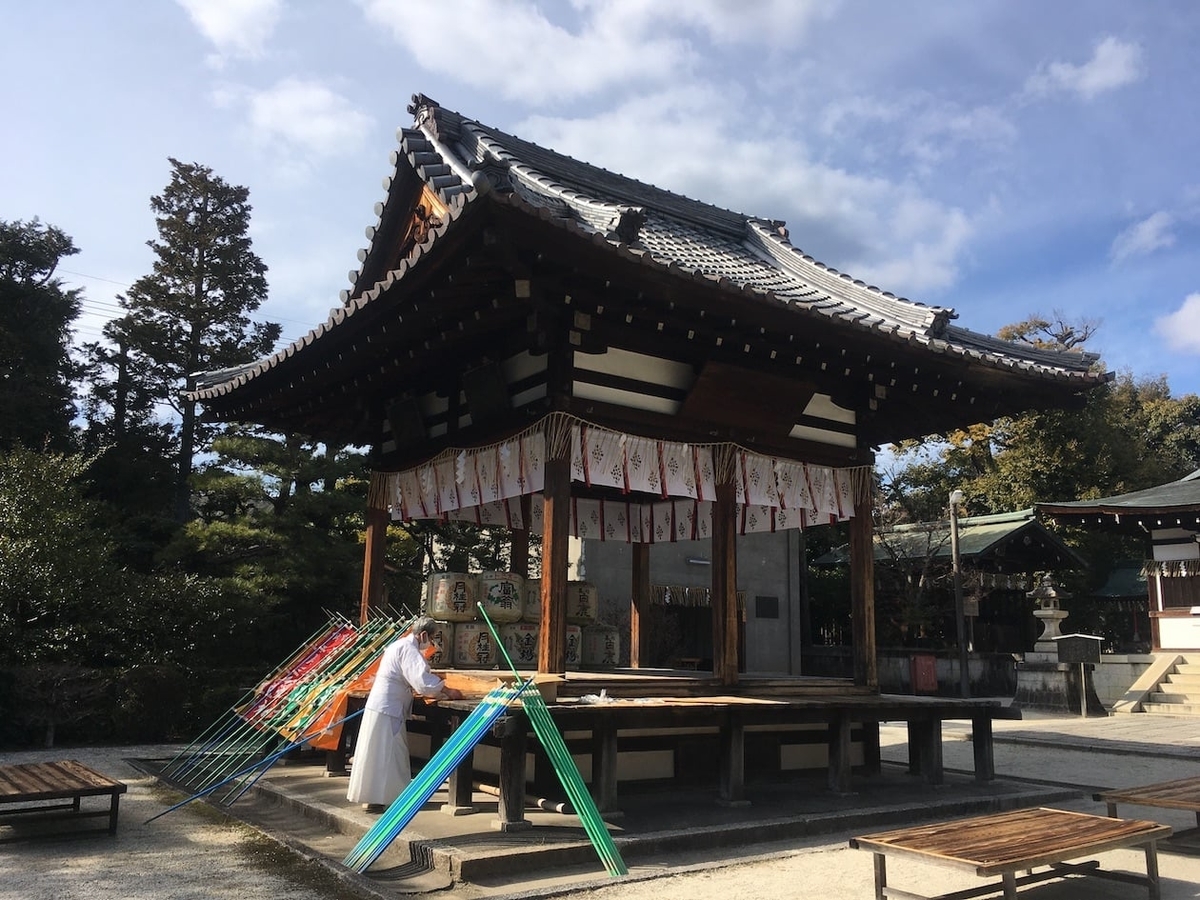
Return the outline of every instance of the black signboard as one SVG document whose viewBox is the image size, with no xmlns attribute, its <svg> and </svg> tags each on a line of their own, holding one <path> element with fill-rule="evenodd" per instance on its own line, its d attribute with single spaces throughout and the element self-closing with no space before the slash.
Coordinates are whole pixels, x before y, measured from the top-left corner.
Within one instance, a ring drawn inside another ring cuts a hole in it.
<svg viewBox="0 0 1200 900">
<path fill-rule="evenodd" d="M 1100 646 L 1103 639 L 1097 636 L 1078 634 L 1071 634 L 1055 638 L 1058 652 L 1058 660 L 1061 663 L 1075 664 L 1100 663 Z"/>
</svg>

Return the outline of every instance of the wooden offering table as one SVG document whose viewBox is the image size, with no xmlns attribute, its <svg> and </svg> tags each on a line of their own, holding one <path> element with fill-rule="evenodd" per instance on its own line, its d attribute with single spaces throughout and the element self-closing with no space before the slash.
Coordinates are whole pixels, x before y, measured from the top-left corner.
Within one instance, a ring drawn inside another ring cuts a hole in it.
<svg viewBox="0 0 1200 900">
<path fill-rule="evenodd" d="M 107 777 L 74 760 L 0 766 L 0 804 L 14 804 L 14 808 L 0 810 L 0 824 L 12 824 L 8 819 L 23 814 L 36 814 L 39 819 L 70 819 L 92 817 L 108 817 L 108 834 L 116 834 L 120 794 L 128 790 L 125 784 Z M 109 809 L 81 810 L 81 799 L 85 797 L 109 795 Z M 0 842 L 16 841 L 19 837 L 5 836 Z M 55 800 L 70 800 L 66 803 L 47 803 Z"/>
<path fill-rule="evenodd" d="M 1055 809 L 1035 808 L 913 827 L 853 838 L 849 846 L 874 853 L 875 897 L 920 900 L 959 900 L 995 892 L 996 883 L 931 897 L 898 889 L 887 885 L 886 858 L 889 854 L 909 857 L 969 871 L 983 877 L 1001 875 L 1005 900 L 1017 898 L 1017 887 L 1072 875 L 1086 875 L 1146 886 L 1151 900 L 1162 897 L 1157 862 L 1157 841 L 1171 835 L 1171 827 L 1148 821 L 1117 819 Z M 1097 861 L 1068 863 L 1094 853 L 1129 847 L 1145 847 L 1146 875 L 1100 869 Z M 1047 871 L 1033 873 L 1034 867 L 1049 866 Z M 1025 876 L 1015 875 L 1020 870 L 1028 870 Z"/>
</svg>

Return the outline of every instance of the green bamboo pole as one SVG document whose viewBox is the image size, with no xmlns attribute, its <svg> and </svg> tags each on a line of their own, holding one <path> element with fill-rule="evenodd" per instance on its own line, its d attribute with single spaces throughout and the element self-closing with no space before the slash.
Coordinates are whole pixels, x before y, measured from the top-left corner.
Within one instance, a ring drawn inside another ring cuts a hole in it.
<svg viewBox="0 0 1200 900">
<path fill-rule="evenodd" d="M 570 753 L 539 692 L 535 689 L 524 694 L 522 700 L 526 713 L 554 768 L 559 780 L 571 801 L 577 815 L 609 874 L 615 877 L 628 874 L 628 869 L 604 823 Z M 519 679 L 519 675 L 482 603 L 478 603 L 478 608 L 511 671 Z"/>
<path fill-rule="evenodd" d="M 398 797 L 353 848 L 342 863 L 360 874 L 372 865 L 466 756 L 490 730 L 495 721 L 505 712 L 511 702 L 529 686 L 531 682 L 525 682 L 515 689 L 502 685 L 489 692 L 410 782 Z"/>
</svg>

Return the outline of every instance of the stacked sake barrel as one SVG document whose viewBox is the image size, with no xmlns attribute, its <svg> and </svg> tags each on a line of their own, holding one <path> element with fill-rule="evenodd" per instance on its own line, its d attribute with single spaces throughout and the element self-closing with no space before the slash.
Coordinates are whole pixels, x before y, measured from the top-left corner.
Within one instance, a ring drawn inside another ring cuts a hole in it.
<svg viewBox="0 0 1200 900">
<path fill-rule="evenodd" d="M 478 612 L 480 603 L 500 632 L 507 646 L 506 630 L 511 630 L 512 646 L 520 651 L 517 655 L 528 656 L 532 651 L 532 661 L 536 663 L 537 643 L 536 626 L 531 641 L 528 635 L 512 628 L 519 625 L 523 611 L 524 579 L 515 573 L 501 572 L 485 572 L 477 575 L 462 573 L 437 573 L 431 576 L 427 585 L 426 612 L 441 624 L 444 665 L 452 664 L 458 668 L 481 669 L 497 668 L 503 661 L 489 629 Z M 522 665 L 509 649 L 515 663 Z"/>
<path fill-rule="evenodd" d="M 516 668 L 535 668 L 537 664 L 541 610 L 541 579 L 527 579 L 510 572 L 485 572 L 478 575 L 462 573 L 436 573 L 429 578 L 426 591 L 426 610 L 441 626 L 433 641 L 438 648 L 432 665 L 488 670 L 500 666 L 503 660 L 486 624 L 476 612 L 480 603 L 496 625 L 505 649 Z M 577 669 L 582 665 L 613 668 L 619 660 L 619 639 L 615 628 L 598 624 L 599 598 L 596 586 L 586 581 L 568 581 L 566 595 L 565 661 L 568 668 Z"/>
</svg>

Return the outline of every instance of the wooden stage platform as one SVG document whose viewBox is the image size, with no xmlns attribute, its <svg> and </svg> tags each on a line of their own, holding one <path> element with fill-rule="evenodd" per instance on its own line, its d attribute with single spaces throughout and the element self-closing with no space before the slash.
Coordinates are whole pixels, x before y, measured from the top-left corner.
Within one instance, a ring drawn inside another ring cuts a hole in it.
<svg viewBox="0 0 1200 900">
<path fill-rule="evenodd" d="M 744 804 L 746 777 L 763 780 L 824 768 L 829 791 L 845 794 L 857 789 L 855 777 L 880 772 L 879 723 L 907 722 L 909 771 L 931 785 L 943 783 L 942 721 L 969 720 L 972 724 L 975 778 L 984 782 L 995 778 L 992 719 L 1009 717 L 1011 712 L 995 699 L 965 699 L 879 694 L 838 679 L 744 674 L 733 688 L 695 670 L 568 671 L 565 676 L 538 676 L 548 706 L 602 813 L 618 812 L 620 784 L 655 782 L 715 787 L 717 803 Z M 498 781 L 501 828 L 523 828 L 526 791 L 530 786 L 543 797 L 560 793 L 551 764 L 538 745 L 523 711 L 515 705 L 451 778 L 451 804 L 468 805 L 473 783 L 487 773 Z M 469 692 L 462 701 L 417 702 L 409 731 L 413 757 L 426 759 L 474 707 L 475 699 L 503 678 L 497 671 L 445 670 L 449 684 Z"/>
</svg>

